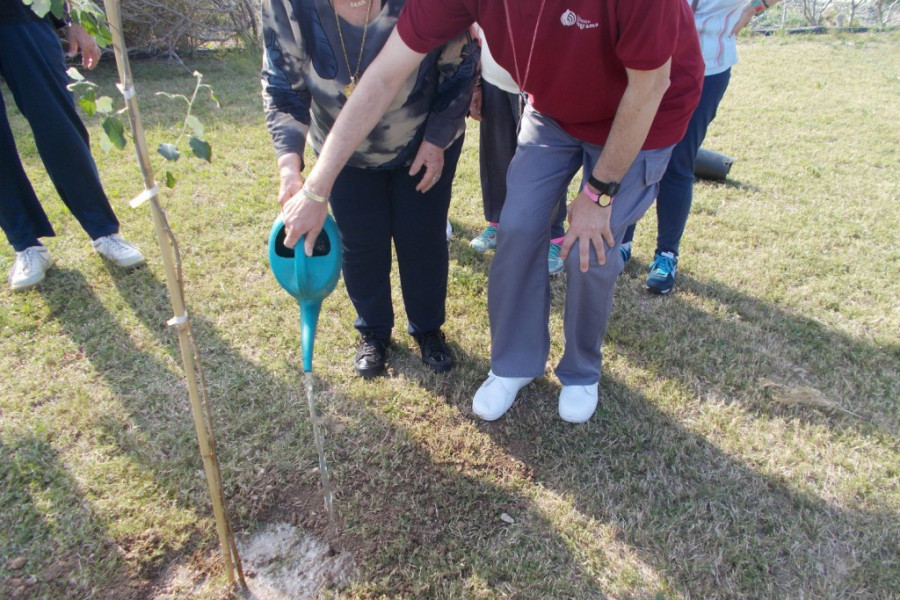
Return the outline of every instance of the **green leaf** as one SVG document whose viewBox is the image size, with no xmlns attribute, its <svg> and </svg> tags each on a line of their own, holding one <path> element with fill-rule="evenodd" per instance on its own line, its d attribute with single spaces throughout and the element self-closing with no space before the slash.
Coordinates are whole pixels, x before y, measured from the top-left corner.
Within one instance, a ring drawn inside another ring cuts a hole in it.
<svg viewBox="0 0 900 600">
<path fill-rule="evenodd" d="M 26 2 L 26 4 L 30 5 L 33 12 L 38 16 L 42 18 L 46 16 L 49 11 L 50 13 L 51 5 L 51 0 L 31 0 Z"/>
<path fill-rule="evenodd" d="M 96 102 L 96 110 L 102 114 L 107 115 L 113 112 L 113 102 L 111 97 L 103 96 L 98 98 Z"/>
<path fill-rule="evenodd" d="M 189 136 L 189 144 L 191 149 L 195 156 L 211 163 L 211 148 L 209 144 L 200 138 L 193 136 Z"/>
<path fill-rule="evenodd" d="M 213 89 L 209 86 L 205 84 L 204 83 L 202 87 L 207 88 L 208 92 L 209 92 L 210 98 L 215 104 L 217 108 L 221 108 L 221 105 L 216 95 L 215 94 Z"/>
<path fill-rule="evenodd" d="M 70 14 L 73 21 L 83 27 L 87 33 L 94 37 L 100 47 L 104 47 L 109 46 L 113 39 L 106 23 L 105 14 L 99 6 L 92 2 L 85 0 L 79 2 L 75 5 L 71 5 Z M 52 0 L 55 2 L 60 0 Z"/>
<path fill-rule="evenodd" d="M 166 171 L 166 180 L 165 185 L 170 189 L 174 187 L 176 182 L 176 179 L 172 173 L 168 171 Z"/>
<path fill-rule="evenodd" d="M 193 130 L 195 135 L 199 138 L 203 136 L 204 128 L 202 124 L 198 118 L 190 114 L 185 120 L 185 124 Z"/>
<path fill-rule="evenodd" d="M 121 121 L 116 116 L 107 116 L 102 123 L 103 130 L 108 137 L 111 144 L 120 150 L 124 148 L 126 144 L 126 140 L 124 136 L 124 127 Z"/>
<path fill-rule="evenodd" d="M 51 7 L 50 12 L 58 19 L 62 20 L 64 16 L 64 0 L 51 0 Z"/>
<path fill-rule="evenodd" d="M 76 81 L 85 81 L 83 76 L 78 69 L 74 67 L 70 67 L 66 72 L 67 76 L 72 79 Z"/>
<path fill-rule="evenodd" d="M 91 88 L 78 99 L 79 104 L 88 116 L 93 116 L 97 111 L 97 107 L 95 91 Z"/>
<path fill-rule="evenodd" d="M 102 150 L 107 154 L 113 149 L 113 145 L 105 131 L 101 131 L 100 144 Z"/>
<path fill-rule="evenodd" d="M 68 84 L 67 88 L 75 94 L 80 95 L 85 94 L 98 88 L 99 86 L 91 82 L 84 80 L 86 81 L 78 81 Z"/>
<path fill-rule="evenodd" d="M 112 44 L 112 35 L 108 28 L 103 22 L 99 22 L 92 20 L 83 20 L 82 25 L 87 33 L 94 37 L 100 47 L 103 48 Z"/>
<path fill-rule="evenodd" d="M 158 153 L 162 155 L 166 160 L 171 161 L 177 161 L 180 157 L 180 153 L 178 149 L 174 144 L 168 143 L 161 143 L 157 149 Z"/>
</svg>

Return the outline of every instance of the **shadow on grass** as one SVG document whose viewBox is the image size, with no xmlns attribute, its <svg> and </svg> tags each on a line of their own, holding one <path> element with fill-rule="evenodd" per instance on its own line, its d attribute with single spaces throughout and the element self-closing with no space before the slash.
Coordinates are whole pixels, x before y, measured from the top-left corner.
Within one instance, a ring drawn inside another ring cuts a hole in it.
<svg viewBox="0 0 900 600">
<path fill-rule="evenodd" d="M 534 470 L 533 482 L 569 499 L 584 518 L 615 528 L 679 596 L 713 598 L 889 598 L 900 586 L 900 565 L 896 542 L 900 537 L 897 513 L 863 482 L 853 508 L 840 507 L 831 499 L 804 491 L 807 481 L 829 490 L 829 468 L 853 475 L 854 459 L 826 455 L 828 463 L 806 476 L 790 472 L 818 459 L 804 456 L 795 467 L 788 456 L 782 464 L 752 463 L 753 450 L 743 460 L 731 455 L 662 410 L 656 403 L 605 373 L 600 386 L 601 405 L 591 422 L 577 427 L 561 422 L 555 412 L 559 386 L 541 379 L 524 390 L 508 416 L 498 423 L 480 425 L 502 447 Z M 625 356 L 655 379 L 695 394 L 698 407 L 711 400 L 735 405 L 734 420 L 745 410 L 759 420 L 801 421 L 821 429 L 826 437 L 841 438 L 848 431 L 889 448 L 895 447 L 897 382 L 898 346 L 867 343 L 718 283 L 702 283 L 679 273 L 679 292 L 667 299 L 648 295 L 643 289 L 644 269 L 630 265 L 620 284 L 606 342 L 606 353 Z M 774 400 L 765 380 L 816 389 L 862 417 L 829 408 L 828 404 L 781 404 Z M 890 464 L 873 467 L 882 482 L 896 479 Z M 699 295 L 715 307 L 711 312 L 687 301 L 687 294 Z M 552 310 L 561 312 L 563 297 L 555 290 Z M 748 439 L 747 446 L 763 451 L 768 442 Z"/>
<path fill-rule="evenodd" d="M 584 572 L 564 538 L 536 511 L 529 510 L 530 500 L 504 481 L 523 467 L 505 456 L 488 455 L 481 460 L 460 456 L 437 458 L 416 441 L 416 433 L 393 422 L 387 414 L 361 406 L 356 414 L 346 406 L 342 414 L 360 419 L 365 425 L 352 436 L 345 436 L 334 456 L 340 503 L 344 511 L 345 537 L 361 556 L 372 557 L 371 574 L 357 586 L 361 597 L 453 598 L 510 597 L 601 599 L 606 597 L 596 582 Z M 461 420 L 443 425 L 453 430 L 446 443 L 463 445 L 469 422 Z M 515 523 L 503 520 L 504 514 L 515 515 Z"/>
<path fill-rule="evenodd" d="M 468 406 L 488 367 L 487 356 L 459 355 L 460 367 L 448 376 L 432 376 L 418 361 L 414 344 L 399 357 L 401 371 L 432 394 L 418 405 L 384 399 L 390 378 L 360 386 L 327 378 L 321 391 L 337 505 L 346 529 L 345 544 L 363 570 L 353 589 L 361 596 L 573 598 L 600 598 L 617 592 L 739 598 L 795 596 L 887 598 L 897 582 L 896 521 L 888 508 L 844 509 L 792 487 L 789 481 L 733 458 L 613 378 L 606 376 L 600 388 L 605 401 L 593 421 L 577 428 L 557 421 L 555 384 L 543 379 L 527 387 L 508 417 L 493 425 L 472 422 Z M 153 473 L 157 485 L 186 507 L 208 515 L 208 495 L 196 472 L 200 467 L 174 335 L 164 324 L 171 315 L 166 287 L 147 270 L 113 276 L 120 295 L 142 325 L 125 329 L 105 308 L 78 272 L 58 271 L 41 289 L 54 315 L 119 398 L 137 429 L 151 433 L 137 442 L 121 436 L 127 425 L 111 415 L 102 434 Z M 323 535 L 326 525 L 299 377 L 277 375 L 249 361 L 205 320 L 191 317 L 209 380 L 224 481 L 238 532 L 278 519 Z M 782 346 L 803 319 L 730 290 L 711 288 L 685 278 L 683 285 L 729 298 L 740 320 L 685 305 L 673 328 L 665 314 L 631 314 L 624 308 L 642 301 L 624 281 L 608 339 L 615 350 L 676 385 L 715 390 L 727 398 L 746 396 L 746 383 L 793 360 L 813 376 L 825 377 L 828 368 L 812 368 L 820 346 L 866 345 L 814 326 L 793 355 L 762 353 L 756 344 L 776 333 L 772 346 Z M 544 492 L 524 492 L 523 480 L 572 504 L 587 533 L 606 532 L 611 538 L 594 546 L 535 500 Z M 871 429 L 855 418 L 797 411 L 839 432 L 845 428 Z M 438 431 L 449 450 L 439 457 L 417 440 L 419 427 Z M 155 355 L 136 340 L 141 326 L 164 345 L 163 353 Z M 183 558 L 185 549 L 168 548 L 152 564 L 160 569 Z M 683 362 L 678 357 L 698 346 L 714 346 L 717 353 Z M 759 418 L 767 417 L 762 393 L 748 404 Z M 761 357 L 734 367 L 726 359 L 734 353 Z M 215 550 L 212 528 L 194 546 Z M 643 321 L 637 332 L 616 325 L 625 319 Z M 434 396 L 447 396 L 448 411 L 435 406 Z M 626 556 L 616 563 L 607 548 Z M 367 385 L 380 398 L 369 403 Z M 487 443 L 474 440 L 486 432 Z"/>
<path fill-rule="evenodd" d="M 37 430 L 0 440 L 0 515 L 4 524 L 0 544 L 0 556 L 8 557 L 0 566 L 0 596 L 9 600 L 83 598 L 94 594 L 94 574 L 102 574 L 110 597 L 139 600 L 146 597 L 147 588 L 140 583 L 140 575 L 118 556 L 121 548 L 108 534 L 109 524 L 94 511 L 85 493 L 64 466 L 51 442 L 52 432 Z"/>
<path fill-rule="evenodd" d="M 896 376 L 896 366 L 900 364 L 900 343 L 880 344 L 847 335 L 803 314 L 789 312 L 772 303 L 754 298 L 718 282 L 701 282 L 680 271 L 675 290 L 669 298 L 650 295 L 643 290 L 646 266 L 630 265 L 619 281 L 616 310 L 610 323 L 606 342 L 631 360 L 663 376 L 677 380 L 696 393 L 711 389 L 725 399 L 737 401 L 763 418 L 777 412 L 839 430 L 851 428 L 863 435 L 900 436 L 900 415 L 895 399 L 900 396 L 900 381 Z M 820 402 L 803 404 L 776 397 L 769 382 L 791 389 L 814 390 Z"/>
<path fill-rule="evenodd" d="M 718 187 L 736 190 L 745 190 L 753 192 L 759 192 L 764 189 L 753 183 L 745 182 L 737 178 L 729 177 L 724 180 L 705 180 L 698 178 L 695 185 L 706 187 L 716 188 Z"/>
<path fill-rule="evenodd" d="M 604 598 L 596 583 L 584 573 L 552 525 L 533 513 L 526 528 L 513 528 L 499 518 L 502 513 L 525 514 L 528 499 L 499 483 L 508 465 L 486 460 L 473 472 L 455 461 L 437 461 L 402 427 L 392 423 L 380 410 L 354 398 L 335 398 L 326 381 L 320 395 L 334 400 L 322 410 L 330 434 L 328 442 L 338 510 L 345 527 L 343 548 L 351 552 L 363 571 L 354 586 L 360 593 L 407 594 L 411 597 L 457 597 L 461 594 L 504 596 L 507 590 L 535 590 L 536 597 Z M 110 270 L 119 293 L 141 325 L 125 328 L 103 305 L 78 271 L 57 271 L 40 290 L 53 314 L 123 405 L 130 423 L 115 414 L 99 421 L 100 436 L 152 474 L 154 485 L 179 504 L 202 515 L 210 514 L 207 491 L 198 472 L 201 466 L 188 408 L 175 335 L 164 324 L 171 315 L 166 287 L 147 268 L 124 274 Z M 191 316 L 208 379 L 223 477 L 236 532 L 250 532 L 262 522 L 285 521 L 325 538 L 327 523 L 320 495 L 315 453 L 299 381 L 277 376 L 253 364 L 221 338 L 208 321 Z M 208 556 L 217 550 L 212 525 L 184 547 L 161 541 L 151 565 L 156 575 L 198 552 Z M 136 343 L 142 325 L 164 346 L 162 356 Z M 148 433 L 137 441 L 122 434 L 131 428 Z M 159 578 L 142 582 L 146 586 L 162 586 Z M 342 428 L 352 414 L 359 424 Z M 288 458 L 280 462 L 270 461 L 273 454 Z M 338 417 L 332 405 L 341 404 Z"/>
<path fill-rule="evenodd" d="M 666 588 L 682 597 L 725 598 L 888 598 L 897 587 L 898 573 L 896 515 L 886 507 L 858 510 L 841 509 L 828 500 L 803 492 L 780 476 L 767 474 L 721 451 L 718 447 L 658 410 L 654 404 L 619 382 L 606 377 L 601 386 L 602 405 L 589 423 L 578 427 L 563 423 L 555 415 L 556 405 L 535 391 L 525 396 L 504 423 L 481 426 L 501 446 L 532 469 L 535 484 L 571 500 L 576 512 L 600 528 L 611 528 L 663 579 Z"/>
</svg>

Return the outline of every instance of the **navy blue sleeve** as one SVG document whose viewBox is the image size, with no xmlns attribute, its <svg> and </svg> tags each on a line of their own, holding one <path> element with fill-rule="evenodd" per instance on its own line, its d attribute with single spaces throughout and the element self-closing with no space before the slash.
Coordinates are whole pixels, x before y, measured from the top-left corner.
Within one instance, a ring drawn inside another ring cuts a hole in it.
<svg viewBox="0 0 900 600">
<path fill-rule="evenodd" d="M 480 49 L 474 38 L 467 33 L 445 44 L 437 63 L 440 74 L 437 90 L 428 119 L 425 132 L 425 140 L 443 148 L 448 147 L 465 128 L 465 119 L 468 113 L 475 82 L 477 80 Z"/>
</svg>

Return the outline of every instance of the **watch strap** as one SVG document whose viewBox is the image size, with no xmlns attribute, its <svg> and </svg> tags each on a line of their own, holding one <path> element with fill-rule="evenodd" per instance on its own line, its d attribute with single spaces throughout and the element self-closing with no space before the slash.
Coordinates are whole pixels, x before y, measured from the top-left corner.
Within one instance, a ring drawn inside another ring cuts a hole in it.
<svg viewBox="0 0 900 600">
<path fill-rule="evenodd" d="M 600 194 L 595 193 L 585 184 L 582 191 L 595 203 L 599 204 L 600 200 Z"/>
<path fill-rule="evenodd" d="M 601 194 L 613 197 L 618 193 L 620 185 L 618 182 L 604 182 L 597 179 L 591 174 L 590 174 L 587 182 Z"/>
</svg>

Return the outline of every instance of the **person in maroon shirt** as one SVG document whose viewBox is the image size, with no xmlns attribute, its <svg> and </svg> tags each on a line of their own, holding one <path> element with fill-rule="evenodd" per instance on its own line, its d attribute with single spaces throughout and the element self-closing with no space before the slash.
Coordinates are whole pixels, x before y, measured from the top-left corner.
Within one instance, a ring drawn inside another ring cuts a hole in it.
<svg viewBox="0 0 900 600">
<path fill-rule="evenodd" d="M 519 390 L 544 372 L 550 345 L 549 328 L 550 290 L 545 255 L 556 198 L 568 185 L 568 174 L 580 165 L 585 183 L 568 207 L 570 224 L 561 254 L 566 260 L 565 350 L 555 372 L 562 385 L 558 410 L 562 419 L 575 423 L 587 421 L 596 410 L 602 357 L 601 347 L 611 309 L 616 278 L 624 265 L 617 248 L 627 227 L 638 220 L 653 202 L 673 145 L 680 140 L 700 96 L 704 67 L 690 7 L 682 0 L 409 0 L 391 37 L 338 118 L 304 186 L 312 195 L 329 196 L 336 174 L 394 98 L 405 79 L 429 51 L 477 21 L 491 41 L 495 60 L 510 73 L 531 99 L 522 120 L 517 149 L 507 177 L 508 196 L 501 217 L 497 250 L 491 267 L 488 306 L 492 333 L 491 372 L 473 399 L 473 412 L 485 420 L 499 419 L 511 406 Z M 305 252 L 309 253 L 328 210 L 299 196 L 284 206 L 289 246 L 308 232 Z"/>
</svg>

